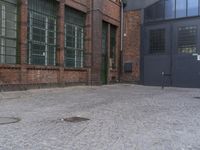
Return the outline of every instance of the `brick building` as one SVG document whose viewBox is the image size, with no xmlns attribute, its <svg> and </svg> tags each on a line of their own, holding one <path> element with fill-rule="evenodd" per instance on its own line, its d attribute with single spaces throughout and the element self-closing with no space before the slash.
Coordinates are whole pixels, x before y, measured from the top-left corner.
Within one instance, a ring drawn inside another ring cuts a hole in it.
<svg viewBox="0 0 200 150">
<path fill-rule="evenodd" d="M 119 81 L 120 67 L 120 0 L 1 0 L 0 3 L 0 83 L 1 87 L 13 85 L 9 87 L 14 87 L 18 85 L 28 86 L 47 85 L 83 84 L 89 84 L 96 85 Z"/>
<path fill-rule="evenodd" d="M 145 85 L 160 85 L 190 87 L 200 87 L 200 58 L 199 29 L 200 4 L 199 0 L 122 0 L 83 0 L 0 0 L 0 87 L 9 87 L 13 88 L 38 86 L 65 85 L 83 84 L 88 85 L 98 85 L 119 82 L 139 82 Z"/>
</svg>

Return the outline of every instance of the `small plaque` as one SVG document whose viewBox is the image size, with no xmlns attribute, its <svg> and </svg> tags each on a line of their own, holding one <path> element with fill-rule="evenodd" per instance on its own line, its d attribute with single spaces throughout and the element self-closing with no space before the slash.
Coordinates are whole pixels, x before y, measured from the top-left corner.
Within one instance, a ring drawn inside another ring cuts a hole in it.
<svg viewBox="0 0 200 150">
<path fill-rule="evenodd" d="M 197 60 L 200 61 L 200 55 L 197 55 Z"/>
<path fill-rule="evenodd" d="M 124 66 L 124 72 L 127 73 L 132 73 L 133 69 L 133 64 L 131 63 L 125 63 Z"/>
</svg>

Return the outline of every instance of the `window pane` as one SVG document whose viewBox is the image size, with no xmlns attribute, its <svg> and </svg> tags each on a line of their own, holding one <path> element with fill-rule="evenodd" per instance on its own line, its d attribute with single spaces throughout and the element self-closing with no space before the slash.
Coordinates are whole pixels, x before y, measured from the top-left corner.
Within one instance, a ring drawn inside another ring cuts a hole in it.
<svg viewBox="0 0 200 150">
<path fill-rule="evenodd" d="M 145 22 L 146 21 L 150 21 L 154 20 L 154 13 L 155 15 L 154 11 L 155 13 L 154 9 L 155 11 L 154 4 L 153 6 L 147 7 L 144 11 Z"/>
<path fill-rule="evenodd" d="M 176 0 L 176 18 L 185 17 L 186 17 L 186 0 Z"/>
<path fill-rule="evenodd" d="M 144 12 L 145 13 L 144 17 L 145 15 L 145 21 L 149 21 L 158 20 L 164 19 L 164 0 L 161 0 L 152 5 L 146 8 Z"/>
<path fill-rule="evenodd" d="M 48 32 L 48 43 L 50 44 L 54 44 L 55 40 L 56 40 L 55 37 L 55 33 L 53 32 Z"/>
<path fill-rule="evenodd" d="M 155 4 L 155 9 L 154 7 L 155 15 L 155 19 L 157 20 L 164 19 L 164 0 L 161 0 Z"/>
<path fill-rule="evenodd" d="M 82 28 L 77 28 L 77 48 L 79 49 L 83 49 L 83 32 Z"/>
<path fill-rule="evenodd" d="M 197 16 L 198 14 L 198 0 L 188 0 L 188 16 Z"/>
<path fill-rule="evenodd" d="M 40 65 L 45 65 L 45 45 L 42 45 L 38 43 L 39 44 L 35 43 L 32 43 L 31 48 L 31 64 Z"/>
<path fill-rule="evenodd" d="M 49 45 L 48 48 L 48 64 L 50 65 L 54 65 L 55 56 L 56 48 L 55 46 Z"/>
<path fill-rule="evenodd" d="M 85 14 L 74 9 L 69 7 L 66 7 L 65 12 L 65 66 L 67 67 L 71 67 L 78 68 L 83 67 L 83 61 L 84 43 L 84 30 L 85 18 Z"/>
<path fill-rule="evenodd" d="M 29 48 L 28 52 L 29 56 L 29 62 L 30 64 L 43 65 L 55 65 L 56 59 L 55 61 L 56 39 L 56 20 L 57 12 L 56 14 L 57 5 L 56 1 L 50 0 L 29 0 L 29 6 L 28 4 L 29 10 L 29 27 L 28 31 L 29 41 L 28 49 Z"/>
<path fill-rule="evenodd" d="M 184 27 L 179 27 L 178 30 L 178 52 L 181 53 L 196 53 L 197 51 L 197 26 L 188 26 Z"/>
<path fill-rule="evenodd" d="M 84 13 L 72 8 L 68 7 L 66 7 L 65 11 L 66 9 L 65 16 L 65 21 L 69 23 L 81 26 L 84 26 L 85 24 L 85 15 Z"/>
<path fill-rule="evenodd" d="M 157 29 L 155 30 L 150 30 L 149 41 L 150 45 L 149 43 L 150 48 L 149 46 L 150 52 L 151 54 L 158 53 L 164 53 L 165 51 L 165 29 Z"/>
<path fill-rule="evenodd" d="M 65 59 L 66 57 L 65 63 L 67 67 L 75 67 L 75 50 L 73 49 L 67 49 L 66 53 L 65 54 Z"/>
<path fill-rule="evenodd" d="M 166 19 L 175 18 L 175 0 L 165 0 L 165 17 Z"/>
<path fill-rule="evenodd" d="M 111 25 L 110 34 L 110 57 L 112 61 L 112 66 L 110 67 L 115 68 L 116 66 L 116 27 Z"/>
<path fill-rule="evenodd" d="M 3 0 L 5 1 L 0 1 L 0 63 L 5 64 L 15 64 L 16 62 L 16 51 L 17 31 L 17 11 L 16 0 L 9 1 L 7 0 Z"/>
<path fill-rule="evenodd" d="M 77 50 L 76 53 L 76 60 L 77 58 L 76 63 L 77 67 L 80 67 L 78 68 L 82 67 L 82 61 L 83 55 L 83 51 Z"/>
</svg>

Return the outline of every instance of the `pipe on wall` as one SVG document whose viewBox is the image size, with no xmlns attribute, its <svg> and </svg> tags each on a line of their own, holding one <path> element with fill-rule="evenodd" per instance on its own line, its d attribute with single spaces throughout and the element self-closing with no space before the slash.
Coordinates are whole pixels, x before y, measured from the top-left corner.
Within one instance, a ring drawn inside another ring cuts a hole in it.
<svg viewBox="0 0 200 150">
<path fill-rule="evenodd" d="M 121 28 L 120 29 L 120 57 L 119 72 L 119 81 L 121 81 L 121 76 L 123 73 L 123 44 L 124 30 L 124 1 L 123 0 L 119 1 L 121 2 L 121 18 L 120 22 L 121 20 L 120 24 Z"/>
</svg>

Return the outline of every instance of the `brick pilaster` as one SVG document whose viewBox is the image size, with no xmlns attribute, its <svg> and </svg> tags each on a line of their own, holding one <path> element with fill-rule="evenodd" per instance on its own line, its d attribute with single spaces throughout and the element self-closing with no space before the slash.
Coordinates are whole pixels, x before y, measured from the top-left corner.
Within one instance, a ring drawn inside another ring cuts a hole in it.
<svg viewBox="0 0 200 150">
<path fill-rule="evenodd" d="M 64 41 L 65 37 L 64 32 L 65 34 L 64 30 L 65 22 L 65 0 L 60 0 L 58 8 L 58 12 L 57 27 L 58 27 L 57 42 L 58 47 L 57 48 L 57 65 L 60 66 L 60 70 L 59 77 L 58 81 L 61 83 L 65 81 L 63 81 L 64 67 Z"/>
<path fill-rule="evenodd" d="M 20 54 L 19 60 L 19 64 L 21 64 L 21 82 L 22 84 L 27 83 L 27 71 L 25 65 L 26 67 L 27 61 L 27 32 L 28 28 L 27 30 L 28 18 L 28 0 L 20 0 L 19 3 L 19 12 L 18 10 L 19 16 L 19 30 L 18 34 L 19 48 L 19 56 Z"/>
<path fill-rule="evenodd" d="M 101 71 L 102 47 L 102 24 L 103 16 L 102 11 L 103 1 L 95 0 L 93 0 L 92 3 L 92 38 L 92 62 L 91 75 L 92 85 L 96 85 L 101 84 Z"/>
</svg>

